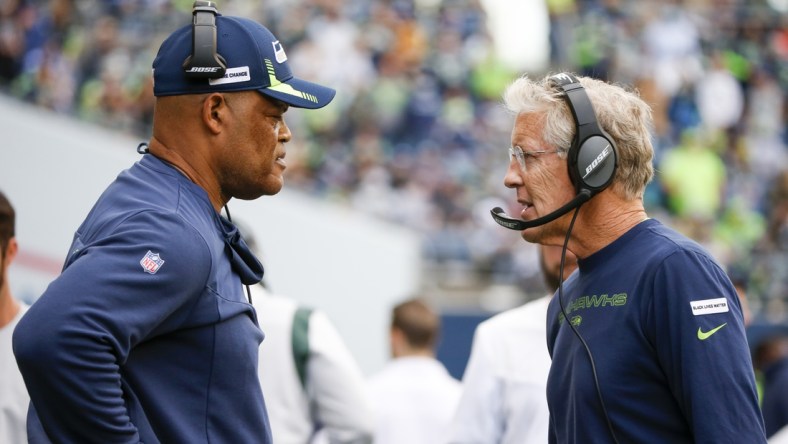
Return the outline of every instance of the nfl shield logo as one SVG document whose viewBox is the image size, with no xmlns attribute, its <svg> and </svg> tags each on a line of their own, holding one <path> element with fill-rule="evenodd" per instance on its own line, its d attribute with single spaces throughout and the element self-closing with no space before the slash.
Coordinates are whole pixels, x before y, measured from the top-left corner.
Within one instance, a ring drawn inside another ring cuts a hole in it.
<svg viewBox="0 0 788 444">
<path fill-rule="evenodd" d="M 140 263 L 143 268 L 146 272 L 154 275 L 165 262 L 158 253 L 154 253 L 149 250 L 146 254 L 141 260 Z"/>
</svg>

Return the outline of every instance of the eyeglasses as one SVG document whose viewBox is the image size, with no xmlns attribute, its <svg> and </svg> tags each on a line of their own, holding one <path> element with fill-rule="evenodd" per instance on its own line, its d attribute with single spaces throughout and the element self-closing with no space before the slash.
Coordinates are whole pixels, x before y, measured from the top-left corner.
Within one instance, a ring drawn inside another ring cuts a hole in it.
<svg viewBox="0 0 788 444">
<path fill-rule="evenodd" d="M 532 162 L 532 160 L 540 155 L 547 154 L 561 153 L 566 152 L 566 149 L 547 150 L 527 151 L 523 150 L 520 146 L 509 147 L 509 162 L 514 158 L 516 158 L 523 172 L 527 171 L 527 165 Z"/>
</svg>

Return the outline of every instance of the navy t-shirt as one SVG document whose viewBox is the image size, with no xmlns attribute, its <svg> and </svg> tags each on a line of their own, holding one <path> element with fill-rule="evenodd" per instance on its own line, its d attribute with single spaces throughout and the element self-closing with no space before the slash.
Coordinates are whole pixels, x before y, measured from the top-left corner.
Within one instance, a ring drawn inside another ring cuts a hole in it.
<svg viewBox="0 0 788 444">
<path fill-rule="evenodd" d="M 652 219 L 639 224 L 607 247 L 578 262 L 578 270 L 564 282 L 562 300 L 554 296 L 548 311 L 548 348 L 553 360 L 548 382 L 547 394 L 551 417 L 550 443 L 613 443 L 601 406 L 588 353 L 565 319 L 576 328 L 591 352 L 601 393 L 618 443 L 765 443 L 764 427 L 758 404 L 753 371 L 737 294 L 722 268 L 697 244 Z"/>
</svg>

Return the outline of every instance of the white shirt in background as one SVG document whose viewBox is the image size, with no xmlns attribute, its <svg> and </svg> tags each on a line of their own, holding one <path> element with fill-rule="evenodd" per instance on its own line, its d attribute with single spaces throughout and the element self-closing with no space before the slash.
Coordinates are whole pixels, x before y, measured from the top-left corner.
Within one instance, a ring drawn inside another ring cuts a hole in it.
<svg viewBox="0 0 788 444">
<path fill-rule="evenodd" d="M 479 324 L 475 333 L 470 358 L 463 377 L 463 393 L 451 429 L 450 444 L 544 444 L 548 443 L 549 413 L 546 396 L 546 385 L 551 362 L 546 343 L 546 322 L 547 310 L 551 297 L 547 296 L 510 310 L 505 311 Z"/>
<path fill-rule="evenodd" d="M 453 378 L 439 361 L 430 357 L 400 357 L 389 361 L 381 371 L 370 378 L 368 386 L 375 419 L 375 444 L 436 444 L 445 442 L 452 417 L 459 399 L 461 389 L 459 381 Z"/>
<path fill-rule="evenodd" d="M 338 332 L 325 314 L 316 310 L 309 316 L 308 339 L 309 356 L 306 367 L 306 390 L 299 379 L 293 355 L 292 328 L 294 315 L 299 306 L 297 302 L 286 297 L 269 294 L 260 284 L 252 287 L 252 299 L 257 313 L 259 325 L 265 334 L 265 338 L 260 347 L 258 371 L 269 417 L 274 441 L 278 444 L 341 443 L 365 444 L 371 442 L 372 426 L 371 410 L 365 394 L 365 382 L 362 372 Z"/>
<path fill-rule="evenodd" d="M 0 443 L 4 444 L 27 443 L 26 421 L 30 398 L 15 359 L 12 348 L 12 333 L 18 322 L 30 306 L 20 303 L 20 310 L 10 323 L 0 329 Z"/>
</svg>

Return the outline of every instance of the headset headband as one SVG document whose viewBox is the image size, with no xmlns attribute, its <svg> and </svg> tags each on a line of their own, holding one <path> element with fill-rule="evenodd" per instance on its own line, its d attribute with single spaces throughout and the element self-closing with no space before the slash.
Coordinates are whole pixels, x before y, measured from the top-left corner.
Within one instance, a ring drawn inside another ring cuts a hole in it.
<svg viewBox="0 0 788 444">
<path fill-rule="evenodd" d="M 185 75 L 189 78 L 198 79 L 215 79 L 224 76 L 226 69 L 226 63 L 223 57 L 217 53 L 217 43 L 216 18 L 219 14 L 215 4 L 210 1 L 196 0 L 193 5 L 193 27 L 192 54 L 184 60 L 183 67 Z"/>
<path fill-rule="evenodd" d="M 612 139 L 601 127 L 598 123 L 593 106 L 583 86 L 576 77 L 568 73 L 560 73 L 549 78 L 549 85 L 562 91 L 575 122 L 575 136 L 569 150 L 568 163 L 570 177 L 578 193 L 584 189 L 590 191 L 593 195 L 601 191 L 611 183 L 614 177 L 617 164 L 617 156 L 615 144 Z"/>
</svg>

